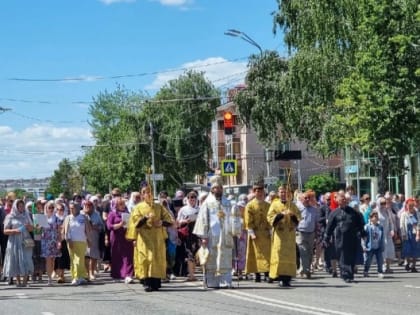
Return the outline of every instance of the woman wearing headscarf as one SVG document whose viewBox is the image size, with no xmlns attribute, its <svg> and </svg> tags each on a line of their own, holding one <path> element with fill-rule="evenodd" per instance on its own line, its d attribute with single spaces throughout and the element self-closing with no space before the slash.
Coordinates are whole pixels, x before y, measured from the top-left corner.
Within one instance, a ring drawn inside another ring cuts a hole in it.
<svg viewBox="0 0 420 315">
<path fill-rule="evenodd" d="M 101 258 L 100 243 L 100 235 L 105 229 L 103 221 L 98 211 L 95 210 L 92 201 L 86 201 L 82 212 L 85 214 L 88 220 L 88 224 L 90 225 L 90 232 L 88 235 L 89 242 L 86 257 L 88 257 L 88 260 L 86 260 L 86 267 L 89 273 L 89 280 L 96 280 L 95 274 L 97 267 L 97 261 Z"/>
<path fill-rule="evenodd" d="M 52 275 L 54 270 L 54 266 L 55 258 L 61 256 L 61 241 L 60 224 L 55 214 L 55 207 L 53 201 L 49 201 L 45 206 L 44 213 L 47 219 L 48 227 L 43 227 L 41 235 L 41 256 L 45 258 L 46 268 L 48 279 L 48 285 L 51 286 L 52 284 Z"/>
<path fill-rule="evenodd" d="M 11 212 L 6 217 L 4 223 L 4 234 L 9 236 L 6 251 L 3 271 L 5 276 L 10 279 L 16 276 L 17 287 L 26 287 L 29 274 L 33 273 L 34 267 L 32 259 L 33 244 L 34 246 L 33 240 L 29 233 L 33 230 L 33 223 L 28 212 L 26 211 L 24 202 L 20 198 L 14 201 Z"/>
<path fill-rule="evenodd" d="M 188 273 L 188 281 L 195 281 L 196 279 L 194 275 L 195 267 L 195 255 L 199 247 L 199 241 L 197 236 L 192 233 L 199 210 L 197 206 L 197 193 L 194 191 L 190 191 L 187 195 L 187 204 L 180 209 L 177 216 L 178 234 L 181 241 L 181 245 L 184 249 L 185 254 L 183 258 L 187 261 Z"/>
<path fill-rule="evenodd" d="M 390 265 L 395 256 L 395 250 L 393 240 L 395 228 L 392 218 L 391 210 L 386 207 L 386 200 L 383 196 L 377 199 L 377 206 L 379 217 L 380 224 L 382 225 L 384 230 L 385 246 L 383 256 L 385 264 L 384 273 L 390 273 L 394 272 L 390 269 Z"/>
<path fill-rule="evenodd" d="M 127 228 L 127 222 L 124 217 L 129 214 L 123 198 L 119 197 L 116 200 L 116 211 L 111 211 L 108 216 L 107 222 L 107 226 L 110 231 L 111 259 L 111 263 L 113 267 L 111 271 L 111 277 L 114 279 L 124 279 L 125 283 L 128 284 L 133 282 L 133 274 L 134 270 L 133 265 L 133 255 L 134 251 L 133 242 L 126 239 L 125 235 Z"/>
<path fill-rule="evenodd" d="M 55 215 L 59 226 L 59 230 L 61 234 L 61 256 L 56 257 L 55 262 L 55 266 L 57 277 L 58 275 L 57 283 L 65 283 L 64 269 L 70 270 L 70 259 L 66 241 L 63 236 L 63 226 L 65 218 L 67 215 L 65 206 L 61 203 L 56 203 L 56 211 Z"/>
<path fill-rule="evenodd" d="M 405 269 L 412 272 L 417 272 L 416 265 L 416 261 L 420 254 L 420 243 L 416 239 L 418 223 L 419 221 L 418 214 L 415 209 L 415 200 L 411 198 L 406 201 L 404 209 L 405 210 L 401 215 L 400 222 L 401 234 L 403 242 L 402 253 L 407 262 Z"/>
</svg>

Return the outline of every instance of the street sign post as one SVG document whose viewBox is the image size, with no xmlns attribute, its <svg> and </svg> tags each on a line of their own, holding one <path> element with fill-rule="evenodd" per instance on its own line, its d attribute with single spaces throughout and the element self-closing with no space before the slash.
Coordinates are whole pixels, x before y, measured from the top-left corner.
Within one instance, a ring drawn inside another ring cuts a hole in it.
<svg viewBox="0 0 420 315">
<path fill-rule="evenodd" d="M 160 173 L 154 173 L 156 174 L 151 174 L 151 180 L 158 181 L 163 181 L 164 179 L 164 175 Z"/>
</svg>

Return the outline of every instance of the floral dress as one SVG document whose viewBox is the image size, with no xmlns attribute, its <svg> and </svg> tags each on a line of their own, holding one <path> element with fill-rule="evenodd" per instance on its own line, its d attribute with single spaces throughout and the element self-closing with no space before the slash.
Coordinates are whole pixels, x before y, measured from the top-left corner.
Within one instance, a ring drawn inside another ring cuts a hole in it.
<svg viewBox="0 0 420 315">
<path fill-rule="evenodd" d="M 57 245 L 60 240 L 60 223 L 57 217 L 54 215 L 48 219 L 49 228 L 42 228 L 41 241 L 41 257 L 61 257 L 61 251 Z"/>
</svg>

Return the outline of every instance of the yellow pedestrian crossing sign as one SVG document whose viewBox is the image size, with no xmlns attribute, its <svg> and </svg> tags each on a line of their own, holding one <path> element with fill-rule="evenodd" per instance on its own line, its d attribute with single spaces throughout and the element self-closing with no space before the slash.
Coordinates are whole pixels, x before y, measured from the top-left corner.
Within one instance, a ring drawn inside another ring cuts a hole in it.
<svg viewBox="0 0 420 315">
<path fill-rule="evenodd" d="M 237 161 L 235 160 L 230 159 L 228 160 L 222 160 L 221 163 L 221 170 L 222 176 L 236 176 L 237 174 Z"/>
</svg>

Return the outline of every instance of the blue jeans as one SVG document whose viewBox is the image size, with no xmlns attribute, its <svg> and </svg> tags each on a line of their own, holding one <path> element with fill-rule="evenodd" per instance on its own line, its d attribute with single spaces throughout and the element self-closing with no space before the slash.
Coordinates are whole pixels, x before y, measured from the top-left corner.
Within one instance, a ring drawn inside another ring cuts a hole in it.
<svg viewBox="0 0 420 315">
<path fill-rule="evenodd" d="M 372 261 L 372 258 L 375 256 L 377 263 L 378 274 L 379 273 L 383 273 L 383 254 L 382 249 L 372 249 L 366 252 L 366 260 L 364 266 L 364 272 L 368 272 Z"/>
</svg>

